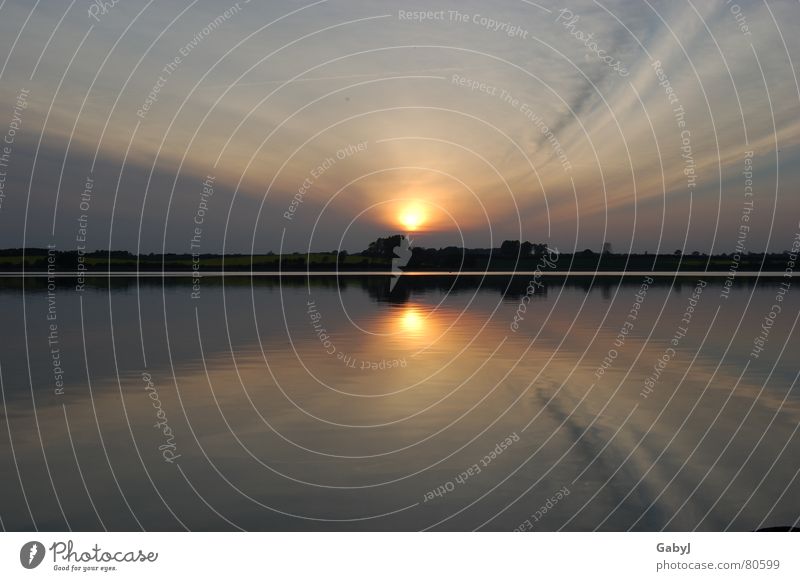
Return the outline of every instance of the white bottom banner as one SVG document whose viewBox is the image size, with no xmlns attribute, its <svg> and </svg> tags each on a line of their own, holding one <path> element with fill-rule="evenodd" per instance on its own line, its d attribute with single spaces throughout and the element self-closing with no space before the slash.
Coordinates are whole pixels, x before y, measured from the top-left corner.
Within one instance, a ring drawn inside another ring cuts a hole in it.
<svg viewBox="0 0 800 581">
<path fill-rule="evenodd" d="M 800 579 L 800 535 L 778 532 L 744 533 L 273 533 L 153 533 L 3 533 L 0 537 L 0 579 L 72 578 L 77 579 L 168 579 L 191 574 L 201 578 L 247 579 L 252 578 L 343 580 L 494 579 L 578 578 L 653 579 L 686 577 L 697 579 Z"/>
</svg>

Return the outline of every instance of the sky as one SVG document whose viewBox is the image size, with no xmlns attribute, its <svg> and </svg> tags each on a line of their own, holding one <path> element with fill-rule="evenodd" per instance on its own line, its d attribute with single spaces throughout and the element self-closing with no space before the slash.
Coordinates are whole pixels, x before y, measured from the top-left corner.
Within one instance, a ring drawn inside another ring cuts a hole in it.
<svg viewBox="0 0 800 581">
<path fill-rule="evenodd" d="M 379 236 L 406 232 L 417 246 L 498 247 L 506 238 L 546 243 L 566 252 L 611 244 L 615 252 L 697 251 L 711 253 L 789 249 L 800 226 L 800 89 L 798 83 L 800 4 L 796 1 L 641 1 L 538 3 L 525 0 L 425 2 L 339 0 L 244 2 L 118 0 L 114 2 L 5 0 L 0 15 L 0 247 L 55 247 L 182 253 L 360 250 Z"/>
</svg>

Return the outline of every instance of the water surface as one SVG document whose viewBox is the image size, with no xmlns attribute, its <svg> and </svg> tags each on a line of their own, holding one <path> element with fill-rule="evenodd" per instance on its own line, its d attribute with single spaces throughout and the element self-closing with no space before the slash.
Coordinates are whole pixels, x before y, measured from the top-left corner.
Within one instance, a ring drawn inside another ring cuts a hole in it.
<svg viewBox="0 0 800 581">
<path fill-rule="evenodd" d="M 566 278 L 421 276 L 401 278 L 392 293 L 388 276 L 284 276 L 204 278 L 195 284 L 188 278 L 117 277 L 89 279 L 82 293 L 70 278 L 3 278 L 0 282 L 2 415 L 0 419 L 0 516 L 4 528 L 14 530 L 231 530 L 415 530 L 420 529 L 485 530 L 746 530 L 796 523 L 800 513 L 797 365 L 798 293 L 778 280 L 739 279 L 728 291 L 719 278 L 637 276 Z"/>
</svg>

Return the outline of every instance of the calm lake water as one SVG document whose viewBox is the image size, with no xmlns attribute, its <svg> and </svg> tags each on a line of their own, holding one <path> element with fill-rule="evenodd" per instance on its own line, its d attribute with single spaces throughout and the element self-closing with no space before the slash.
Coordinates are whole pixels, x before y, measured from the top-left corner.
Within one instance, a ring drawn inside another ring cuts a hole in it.
<svg viewBox="0 0 800 581">
<path fill-rule="evenodd" d="M 530 277 L 401 277 L 392 293 L 388 276 L 319 277 L 203 278 L 195 289 L 190 279 L 125 278 L 93 279 L 78 293 L 73 280 L 0 278 L 0 383 L 3 399 L 0 433 L 0 520 L 8 530 L 225 530 L 237 528 L 259 530 L 473 530 L 744 530 L 795 524 L 800 516 L 800 389 L 797 385 L 799 291 L 772 281 L 739 280 L 729 289 L 718 279 L 635 277 L 540 279 L 529 285 Z"/>
</svg>

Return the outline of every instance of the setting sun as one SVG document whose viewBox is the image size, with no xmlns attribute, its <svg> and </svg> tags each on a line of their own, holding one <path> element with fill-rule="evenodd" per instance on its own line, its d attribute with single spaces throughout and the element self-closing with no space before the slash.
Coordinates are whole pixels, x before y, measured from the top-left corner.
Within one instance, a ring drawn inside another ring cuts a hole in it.
<svg viewBox="0 0 800 581">
<path fill-rule="evenodd" d="M 399 221 L 404 228 L 409 231 L 415 231 L 425 222 L 426 216 L 424 210 L 418 205 L 412 205 L 404 208 L 400 213 L 398 217 Z"/>
</svg>

